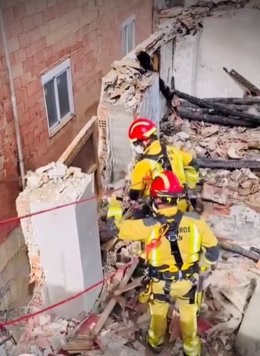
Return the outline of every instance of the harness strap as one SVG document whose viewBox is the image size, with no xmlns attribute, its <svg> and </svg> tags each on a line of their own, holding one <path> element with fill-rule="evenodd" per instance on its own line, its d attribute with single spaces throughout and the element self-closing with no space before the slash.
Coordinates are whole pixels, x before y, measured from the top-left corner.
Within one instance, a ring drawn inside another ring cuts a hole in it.
<svg viewBox="0 0 260 356">
<path fill-rule="evenodd" d="M 162 151 L 162 158 L 163 160 L 162 165 L 165 170 L 167 170 L 172 171 L 172 167 L 170 161 L 170 159 L 169 159 L 166 145 L 165 145 L 161 143 Z"/>
<path fill-rule="evenodd" d="M 179 211 L 178 211 L 175 217 L 174 222 L 170 224 L 170 228 L 168 232 L 169 236 L 169 240 L 171 244 L 171 251 L 174 257 L 178 268 L 181 269 L 183 262 L 180 251 L 178 243 L 178 231 L 181 220 L 183 216 L 183 213 Z"/>
<path fill-rule="evenodd" d="M 160 280 L 169 280 L 172 282 L 188 279 L 192 281 L 192 283 L 196 283 L 196 280 L 192 277 L 194 273 L 199 273 L 199 268 L 198 263 L 195 263 L 195 264 L 189 267 L 188 269 L 184 270 L 180 270 L 177 272 L 167 272 L 169 271 L 162 272 L 155 267 L 149 267 L 149 276 L 150 278 L 154 278 Z M 163 268 L 162 266 L 161 269 Z"/>
<path fill-rule="evenodd" d="M 161 151 L 157 154 L 152 154 L 154 155 L 148 154 L 143 154 L 141 158 L 144 159 L 150 159 L 156 161 L 161 164 L 163 169 L 166 170 L 172 171 L 172 168 L 169 157 L 168 158 L 167 146 L 164 144 L 160 142 L 161 147 Z"/>
<path fill-rule="evenodd" d="M 179 210 L 176 215 L 174 217 L 174 221 L 170 223 L 169 222 L 166 218 L 167 217 L 160 217 L 159 220 L 160 221 L 164 224 L 168 225 L 168 229 L 166 235 L 166 237 L 170 243 L 171 247 L 171 252 L 175 259 L 178 269 L 181 270 L 183 263 L 178 243 L 178 232 L 179 226 L 183 216 L 183 213 Z"/>
<path fill-rule="evenodd" d="M 167 302 L 170 298 L 170 292 L 172 281 L 170 280 L 166 280 L 165 283 L 165 285 L 163 289 L 164 293 L 166 297 Z"/>
</svg>

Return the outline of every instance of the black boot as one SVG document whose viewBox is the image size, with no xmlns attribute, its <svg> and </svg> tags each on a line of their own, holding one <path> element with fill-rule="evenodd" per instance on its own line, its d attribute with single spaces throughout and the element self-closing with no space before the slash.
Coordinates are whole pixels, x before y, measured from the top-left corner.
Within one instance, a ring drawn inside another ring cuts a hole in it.
<svg viewBox="0 0 260 356">
<path fill-rule="evenodd" d="M 147 346 L 151 349 L 153 353 L 158 354 L 160 354 L 162 350 L 164 345 L 154 346 L 153 346 L 148 343 L 147 342 Z"/>
<path fill-rule="evenodd" d="M 159 352 L 160 354 L 164 346 L 164 344 L 163 344 L 156 346 L 151 345 L 148 340 L 146 342 L 148 347 L 153 351 L 153 353 L 159 354 Z"/>
</svg>

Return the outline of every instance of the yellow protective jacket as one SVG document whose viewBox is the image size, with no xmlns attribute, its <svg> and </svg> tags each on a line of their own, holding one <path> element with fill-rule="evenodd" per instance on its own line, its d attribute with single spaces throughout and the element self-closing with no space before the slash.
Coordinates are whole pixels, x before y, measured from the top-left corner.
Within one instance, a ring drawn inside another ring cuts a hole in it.
<svg viewBox="0 0 260 356">
<path fill-rule="evenodd" d="M 144 158 L 137 162 L 133 170 L 131 177 L 130 193 L 138 192 L 139 193 L 141 192 L 143 196 L 149 196 L 150 186 L 153 179 L 157 176 L 164 170 L 161 164 L 154 159 L 153 156 L 158 155 L 162 152 L 162 147 L 159 140 L 156 140 L 147 148 L 144 154 L 145 158 Z M 182 184 L 187 184 L 191 188 L 195 188 L 198 178 L 196 171 L 195 172 L 195 181 L 194 185 L 191 181 L 193 179 L 187 179 L 187 172 L 193 168 L 189 166 L 191 163 L 193 157 L 190 153 L 180 150 L 172 146 L 166 146 L 167 150 L 167 154 L 170 162 L 172 170 L 176 175 L 179 179 Z M 149 155 L 151 155 L 151 159 L 149 159 Z M 194 170 L 192 174 L 194 175 Z"/>
<path fill-rule="evenodd" d="M 157 218 L 151 217 L 149 218 L 134 220 L 126 220 L 119 224 L 119 239 L 134 241 L 143 241 L 145 245 L 146 256 L 146 263 L 150 266 L 155 267 L 161 271 L 177 272 L 178 268 L 174 257 L 171 250 L 171 246 L 165 234 L 166 227 L 163 223 L 159 222 Z M 211 265 L 217 261 L 219 253 L 218 243 L 216 237 L 204 220 L 199 217 L 196 213 L 184 213 L 179 225 L 178 236 L 178 242 L 177 242 L 183 263 L 181 269 L 182 271 L 187 269 L 203 258 L 203 264 Z M 176 207 L 172 207 L 160 211 L 170 222 L 174 220 L 173 216 L 177 213 Z"/>
</svg>

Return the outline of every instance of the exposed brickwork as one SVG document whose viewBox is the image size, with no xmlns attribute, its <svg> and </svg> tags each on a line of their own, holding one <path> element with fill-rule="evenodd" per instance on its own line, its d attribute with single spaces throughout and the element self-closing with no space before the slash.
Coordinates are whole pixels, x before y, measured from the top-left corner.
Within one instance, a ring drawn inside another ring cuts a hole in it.
<svg viewBox="0 0 260 356">
<path fill-rule="evenodd" d="M 1 36 L 0 37 L 0 114 L 0 200 L 1 204 L 0 215 L 0 219 L 3 219 L 15 214 L 14 201 L 19 191 L 17 164 L 18 166 L 17 157 L 17 151 L 11 103 L 5 59 L 3 51 L 3 46 Z M 9 225 L 4 226 L 0 226 L 0 243 L 14 227 Z M 10 11 L 8 13 L 13 14 Z"/>
<path fill-rule="evenodd" d="M 111 61 L 122 58 L 122 41 L 121 36 L 122 22 L 132 15 L 136 15 L 136 40 L 137 44 L 146 38 L 151 33 L 152 25 L 152 0 L 77 0 L 73 1 L 69 0 L 2 0 L 3 16 L 13 73 L 26 169 L 32 169 L 58 157 L 90 116 L 95 110 L 99 99 L 102 77 L 110 68 Z M 72 68 L 73 91 L 76 116 L 53 137 L 49 139 L 41 79 L 41 75 L 66 58 L 70 58 Z M 10 97 L 3 53 L 0 53 L 1 57 L 0 67 L 1 85 L 0 89 L 1 117 L 1 137 L 2 149 L 0 153 L 0 178 L 17 177 L 17 157 Z M 11 213 L 10 206 L 5 210 Z M 2 86 L 2 76 L 4 80 Z"/>
</svg>

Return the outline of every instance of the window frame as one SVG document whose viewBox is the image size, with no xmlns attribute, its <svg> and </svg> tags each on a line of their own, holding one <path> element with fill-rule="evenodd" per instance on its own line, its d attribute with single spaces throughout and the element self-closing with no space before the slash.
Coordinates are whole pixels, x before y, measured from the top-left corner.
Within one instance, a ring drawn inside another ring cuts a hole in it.
<svg viewBox="0 0 260 356">
<path fill-rule="evenodd" d="M 69 58 L 68 58 L 43 75 L 42 74 L 41 80 L 43 92 L 45 107 L 46 116 L 48 127 L 49 137 L 51 137 L 57 133 L 66 123 L 72 119 L 75 114 L 74 102 L 73 93 L 73 88 L 71 72 L 71 63 Z M 58 96 L 57 77 L 65 72 L 67 73 L 67 86 L 69 103 L 69 107 L 70 111 L 62 118 L 60 116 L 60 108 Z M 54 86 L 55 104 L 57 112 L 58 121 L 56 125 L 50 126 L 48 114 L 47 104 L 44 86 L 54 79 Z"/>
<path fill-rule="evenodd" d="M 136 21 L 136 17 L 133 13 L 133 15 L 129 17 L 124 21 L 123 22 L 121 27 L 122 39 L 122 47 L 123 55 L 125 56 L 135 48 L 136 44 L 136 32 L 135 27 Z M 132 39 L 133 43 L 133 48 L 130 50 L 129 51 L 128 44 L 128 40 L 129 26 L 132 25 L 133 27 Z M 126 38 L 124 38 L 124 30 L 126 30 L 127 36 L 127 40 L 125 43 Z M 127 48 L 127 53 L 126 51 Z"/>
</svg>

